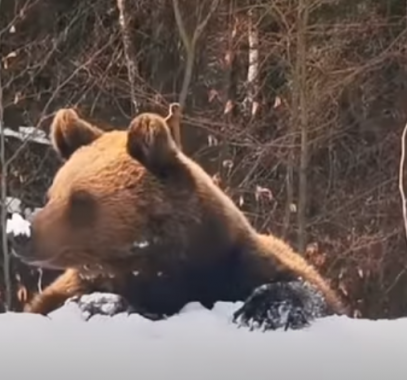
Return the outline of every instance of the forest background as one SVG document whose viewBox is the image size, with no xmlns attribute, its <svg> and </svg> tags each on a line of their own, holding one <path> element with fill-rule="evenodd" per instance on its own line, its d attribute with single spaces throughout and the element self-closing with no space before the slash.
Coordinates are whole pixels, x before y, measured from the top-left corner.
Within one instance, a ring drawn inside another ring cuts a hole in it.
<svg viewBox="0 0 407 380">
<path fill-rule="evenodd" d="M 60 107 L 75 106 L 84 117 L 102 124 L 104 128 L 126 128 L 134 115 L 143 111 L 166 112 L 169 102 L 178 101 L 183 105 L 182 141 L 184 150 L 202 165 L 243 210 L 257 229 L 273 233 L 284 238 L 316 265 L 350 304 L 355 317 L 392 318 L 407 315 L 407 250 L 401 186 L 404 172 L 402 164 L 403 129 L 407 119 L 407 2 L 399 0 L 206 0 L 199 1 L 174 0 L 0 0 L 0 119 L 2 127 L 17 132 L 21 126 L 33 126 L 48 133 L 53 114 Z M 25 207 L 41 207 L 46 190 L 60 162 L 47 144 L 37 144 L 29 138 L 22 140 L 2 133 L 1 138 L 1 185 L 3 203 L 8 196 L 20 199 Z M 36 291 L 39 277 L 44 285 L 56 276 L 55 272 L 33 270 L 9 259 L 3 233 L 2 255 L 1 300 L 16 310 Z"/>
</svg>

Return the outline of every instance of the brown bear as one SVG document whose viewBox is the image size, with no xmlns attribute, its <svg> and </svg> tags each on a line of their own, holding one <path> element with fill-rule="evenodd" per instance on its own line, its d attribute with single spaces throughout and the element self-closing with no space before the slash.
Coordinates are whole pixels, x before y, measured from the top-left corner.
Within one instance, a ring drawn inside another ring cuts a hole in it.
<svg viewBox="0 0 407 380">
<path fill-rule="evenodd" d="M 198 301 L 210 309 L 216 301 L 246 301 L 233 317 L 237 323 L 251 326 L 260 325 L 266 329 L 303 327 L 316 317 L 334 313 L 339 314 L 348 312 L 338 297 L 316 270 L 284 242 L 274 236 L 257 233 L 242 212 L 199 165 L 181 151 L 171 134 L 180 117 L 178 105 L 173 104 L 166 119 L 154 113 L 143 113 L 135 117 L 126 131 L 114 130 L 106 132 L 80 118 L 73 109 L 62 109 L 57 112 L 51 125 L 51 139 L 54 148 L 65 162 L 57 173 L 48 191 L 46 205 L 32 219 L 30 240 L 16 249 L 18 257 L 30 265 L 67 270 L 60 277 L 40 294 L 26 307 L 26 311 L 46 314 L 62 305 L 68 298 L 98 291 L 117 293 L 127 301 L 133 311 L 160 317 L 176 314 L 187 302 Z"/>
</svg>

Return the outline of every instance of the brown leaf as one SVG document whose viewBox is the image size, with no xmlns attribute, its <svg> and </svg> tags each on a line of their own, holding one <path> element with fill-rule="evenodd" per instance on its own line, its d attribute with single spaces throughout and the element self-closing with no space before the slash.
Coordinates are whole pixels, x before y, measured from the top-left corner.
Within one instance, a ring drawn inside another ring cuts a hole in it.
<svg viewBox="0 0 407 380">
<path fill-rule="evenodd" d="M 23 285 L 20 284 L 17 293 L 17 297 L 20 302 L 23 303 L 27 302 L 28 298 L 28 293 L 27 288 Z"/>
<path fill-rule="evenodd" d="M 224 111 L 224 114 L 228 114 L 232 111 L 233 107 L 233 103 L 232 100 L 228 100 L 226 103 Z"/>
<path fill-rule="evenodd" d="M 259 186 L 256 186 L 255 194 L 255 198 L 257 202 L 261 199 L 259 198 L 264 198 L 270 201 L 274 198 L 273 197 L 271 190 L 267 188 Z"/>
<path fill-rule="evenodd" d="M 222 181 L 219 173 L 217 173 L 212 176 L 213 183 L 214 182 L 219 188 L 221 185 Z"/>
<path fill-rule="evenodd" d="M 277 108 L 281 106 L 282 105 L 282 101 L 280 97 L 278 96 L 276 96 L 274 103 L 273 108 Z"/>
<path fill-rule="evenodd" d="M 339 288 L 344 295 L 347 296 L 348 296 L 348 292 L 346 288 L 344 283 L 342 282 L 340 282 L 339 287 Z"/>
<path fill-rule="evenodd" d="M 219 145 L 218 144 L 218 140 L 212 135 L 208 135 L 208 146 L 210 147 Z"/>
<path fill-rule="evenodd" d="M 209 89 L 208 100 L 210 104 L 214 99 L 219 99 L 219 94 L 217 90 L 213 89 L 211 89 L 210 91 Z"/>
<path fill-rule="evenodd" d="M 252 116 L 256 116 L 259 110 L 260 106 L 259 102 L 253 102 L 252 107 L 252 111 L 251 109 Z"/>
<path fill-rule="evenodd" d="M 229 169 L 229 170 L 233 168 L 234 165 L 232 160 L 228 159 L 229 160 L 225 160 L 222 162 L 222 166 L 225 168 Z"/>
</svg>

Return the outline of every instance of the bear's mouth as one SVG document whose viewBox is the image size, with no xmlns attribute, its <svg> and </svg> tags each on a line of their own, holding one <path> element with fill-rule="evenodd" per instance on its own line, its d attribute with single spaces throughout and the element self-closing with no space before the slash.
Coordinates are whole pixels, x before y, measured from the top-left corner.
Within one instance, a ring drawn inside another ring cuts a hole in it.
<svg viewBox="0 0 407 380">
<path fill-rule="evenodd" d="M 42 268 L 43 269 L 56 270 L 60 270 L 65 269 L 65 267 L 57 265 L 51 260 L 45 259 L 47 260 L 41 260 L 34 258 L 30 258 L 18 256 L 19 259 L 25 264 L 34 267 Z"/>
</svg>

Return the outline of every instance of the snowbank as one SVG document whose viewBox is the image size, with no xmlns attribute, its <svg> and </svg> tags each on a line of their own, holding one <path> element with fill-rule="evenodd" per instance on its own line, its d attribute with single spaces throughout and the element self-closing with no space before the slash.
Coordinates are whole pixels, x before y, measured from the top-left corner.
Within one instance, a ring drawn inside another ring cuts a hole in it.
<svg viewBox="0 0 407 380">
<path fill-rule="evenodd" d="M 276 379 L 334 380 L 353 379 L 382 380 L 405 379 L 407 371 L 407 319 L 392 321 L 379 321 L 353 320 L 346 317 L 332 317 L 321 319 L 305 330 L 291 331 L 250 332 L 245 329 L 238 329 L 227 320 L 238 305 L 227 303 L 218 303 L 213 311 L 209 311 L 192 303 L 179 315 L 164 321 L 152 322 L 137 315 L 97 316 L 86 322 L 82 320 L 75 304 L 69 304 L 51 314 L 50 317 L 19 313 L 0 314 L 1 360 L 0 364 L 2 378 L 16 380 L 37 376 L 42 380 L 69 379 L 116 379 L 217 380 L 264 380 Z"/>
<path fill-rule="evenodd" d="M 240 304 L 218 303 L 212 312 L 194 304 L 190 304 L 180 314 L 165 321 L 152 322 L 137 315 L 95 316 L 86 323 L 76 304 L 70 303 L 46 317 L 24 313 L 9 313 L 0 315 L 0 368 L 2 379 L 25 380 L 27 376 L 38 377 L 42 380 L 84 379 L 153 380 L 161 379 L 170 380 L 271 380 L 299 380 L 382 380 L 405 379 L 407 375 L 407 318 L 394 321 L 377 321 L 353 320 L 346 317 L 331 317 L 318 320 L 307 329 L 294 331 L 269 331 L 265 333 L 238 328 L 230 322 L 230 317 Z M 27 221 L 15 213 L 8 222 L 7 231 L 27 235 Z M 20 212 L 20 204 L 9 202 L 10 213 Z"/>
</svg>

